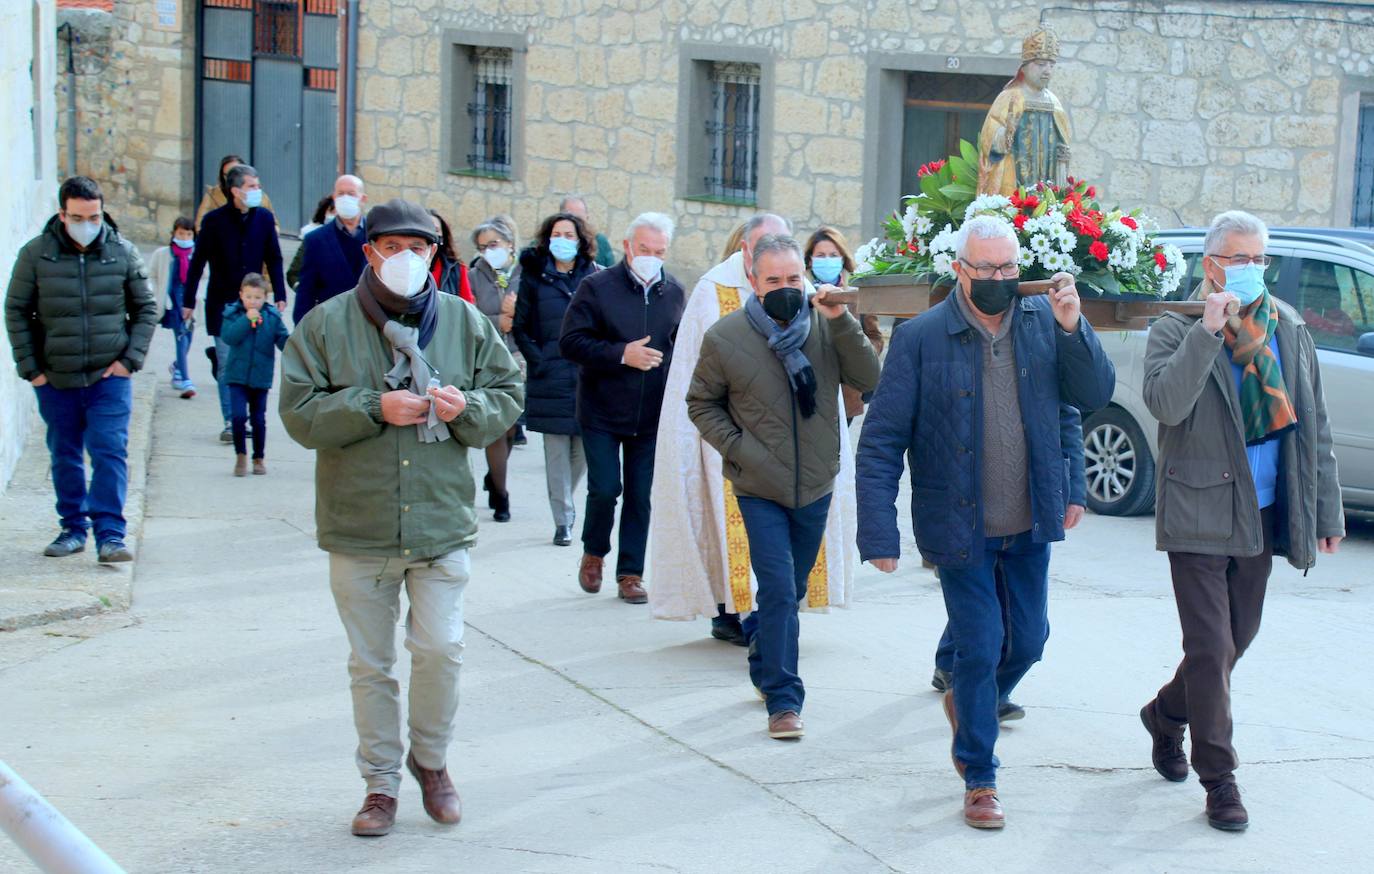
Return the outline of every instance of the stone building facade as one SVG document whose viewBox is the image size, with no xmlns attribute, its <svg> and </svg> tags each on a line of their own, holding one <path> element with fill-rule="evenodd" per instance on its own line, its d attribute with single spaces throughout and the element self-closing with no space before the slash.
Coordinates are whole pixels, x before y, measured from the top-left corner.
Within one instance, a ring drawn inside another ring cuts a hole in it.
<svg viewBox="0 0 1374 874">
<path fill-rule="evenodd" d="M 638 209 L 668 210 L 682 222 L 673 260 L 689 277 L 715 260 L 727 233 L 752 208 L 686 198 L 680 165 L 694 124 L 685 81 L 693 54 L 710 45 L 744 51 L 764 68 L 764 138 L 759 145 L 769 184 L 758 205 L 792 216 L 802 230 L 830 222 L 855 239 L 871 235 L 899 196 L 908 161 L 937 159 L 944 154 L 906 155 L 902 149 L 905 84 L 911 73 L 1008 78 L 1018 66 L 1020 39 L 1045 22 L 1058 30 L 1063 52 L 1052 86 L 1071 114 L 1074 130 L 1071 171 L 1096 181 L 1108 200 L 1143 208 L 1163 226 L 1204 223 L 1216 211 L 1234 206 L 1251 209 L 1274 223 L 1343 226 L 1351 223 L 1359 115 L 1364 95 L 1374 95 L 1374 13 L 1323 3 L 1180 2 L 1084 2 L 1053 7 L 1023 0 L 620 0 L 517 0 L 480 7 L 432 0 L 363 3 L 357 163 L 375 198 L 401 193 L 446 212 L 467 228 L 489 213 L 512 212 L 525 230 L 556 206 L 559 191 L 583 191 L 612 236 Z M 447 173 L 445 130 L 470 97 L 448 88 L 446 56 L 478 32 L 514 35 L 521 59 L 513 87 L 524 92 L 516 171 L 508 181 Z"/>
<path fill-rule="evenodd" d="M 1071 171 L 1095 181 L 1109 202 L 1142 207 L 1164 227 L 1199 223 L 1226 206 L 1248 207 L 1275 223 L 1346 227 L 1362 198 L 1374 201 L 1374 163 L 1364 189 L 1356 183 L 1362 106 L 1374 97 L 1374 10 L 1326 2 L 1082 0 L 1054 5 L 1022 0 L 512 0 L 489 5 L 443 0 L 359 0 L 354 162 L 374 201 L 399 194 L 441 210 L 462 229 L 495 212 L 511 213 L 527 234 L 567 191 L 582 192 L 612 241 L 635 211 L 666 210 L 681 221 L 671 265 L 688 278 L 716 260 L 729 229 L 757 206 L 788 214 L 802 230 L 833 223 L 855 240 L 871 235 L 908 186 L 915 166 L 946 153 L 931 125 L 961 132 L 1018 66 L 1020 39 L 1044 23 L 1058 30 L 1063 54 L 1052 87 L 1071 113 L 1074 130 Z M 114 0 L 104 72 L 83 82 L 80 166 L 109 186 L 121 220 L 137 236 L 160 236 L 174 213 L 195 208 L 195 130 L 197 89 L 197 2 L 176 0 L 180 29 L 157 29 L 155 8 L 170 0 Z M 701 95 L 702 71 L 714 64 L 744 66 L 756 75 L 758 149 L 750 164 L 758 183 L 749 198 L 703 196 L 699 153 L 711 106 Z M 503 178 L 464 167 L 474 59 L 489 50 L 509 54 L 509 165 Z"/>
<path fill-rule="evenodd" d="M 0 131 L 0 165 L 7 169 L 5 188 L 0 200 L 0 274 L 8 284 L 17 250 L 40 231 L 47 218 L 56 210 L 57 170 L 55 155 L 55 108 L 53 104 L 55 21 L 53 0 L 28 0 L 24 2 L 0 4 L 0 117 L 6 121 Z M 0 464 L 0 493 L 8 484 L 36 414 L 32 389 L 17 376 L 6 331 L 0 334 Z"/>
</svg>

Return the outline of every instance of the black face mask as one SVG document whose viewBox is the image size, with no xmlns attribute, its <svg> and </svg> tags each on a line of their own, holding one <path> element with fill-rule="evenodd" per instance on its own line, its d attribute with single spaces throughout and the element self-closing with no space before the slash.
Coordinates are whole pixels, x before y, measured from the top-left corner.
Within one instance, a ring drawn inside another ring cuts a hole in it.
<svg viewBox="0 0 1374 874">
<path fill-rule="evenodd" d="M 1017 294 L 1019 278 L 989 279 L 970 278 L 970 298 L 973 304 L 978 310 L 987 315 L 998 315 L 1006 311 Z"/>
<path fill-rule="evenodd" d="M 763 309 L 771 318 L 783 322 L 791 322 L 801 310 L 805 300 L 803 290 L 796 288 L 784 288 L 775 289 L 766 293 L 762 300 Z"/>
</svg>

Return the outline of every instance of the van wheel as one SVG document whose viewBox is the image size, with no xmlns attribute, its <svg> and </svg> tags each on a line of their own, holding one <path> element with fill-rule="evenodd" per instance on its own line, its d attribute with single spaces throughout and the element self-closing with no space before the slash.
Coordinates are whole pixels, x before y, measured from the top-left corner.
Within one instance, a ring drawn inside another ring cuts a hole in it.
<svg viewBox="0 0 1374 874">
<path fill-rule="evenodd" d="M 1128 516 L 1143 514 L 1152 510 L 1155 500 L 1154 461 L 1143 433 L 1132 417 L 1119 407 L 1108 407 L 1090 416 L 1083 426 L 1086 482 L 1088 507 L 1099 515 Z"/>
</svg>

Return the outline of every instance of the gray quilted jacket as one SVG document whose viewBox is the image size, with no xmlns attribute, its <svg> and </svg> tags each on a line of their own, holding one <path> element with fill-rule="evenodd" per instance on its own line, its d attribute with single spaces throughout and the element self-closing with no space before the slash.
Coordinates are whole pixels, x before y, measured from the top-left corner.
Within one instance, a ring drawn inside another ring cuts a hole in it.
<svg viewBox="0 0 1374 874">
<path fill-rule="evenodd" d="M 816 413 L 808 418 L 801 415 L 782 363 L 750 324 L 742 309 L 720 319 L 704 336 L 700 356 L 687 397 L 690 417 L 707 442 L 723 456 L 723 472 L 737 494 L 767 499 L 789 508 L 803 507 L 831 493 L 839 467 L 841 414 L 838 389 L 842 383 L 865 393 L 876 387 L 879 375 L 878 357 L 856 318 L 847 312 L 832 320 L 812 309 L 812 329 L 803 350 L 813 366 L 817 383 Z"/>
</svg>

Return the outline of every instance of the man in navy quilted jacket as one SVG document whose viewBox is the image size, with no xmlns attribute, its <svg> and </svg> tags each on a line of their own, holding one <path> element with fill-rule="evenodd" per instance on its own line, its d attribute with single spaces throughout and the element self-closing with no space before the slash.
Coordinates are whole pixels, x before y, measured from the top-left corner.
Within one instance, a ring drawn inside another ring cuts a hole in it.
<svg viewBox="0 0 1374 874">
<path fill-rule="evenodd" d="M 1091 328 L 1080 317 L 1080 302 L 1070 274 L 1055 275 L 1067 283 L 1046 297 L 1018 298 L 1019 248 L 1014 228 L 998 215 L 971 218 L 959 230 L 953 267 L 959 283 L 946 300 L 896 330 L 879 385 L 864 424 L 857 456 L 858 542 L 861 558 L 887 574 L 896 571 L 901 547 L 895 506 L 905 454 L 910 456 L 914 534 L 922 556 L 938 567 L 954 645 L 953 684 L 943 703 L 954 732 L 952 753 L 955 769 L 965 781 L 964 820 L 975 828 L 1002 828 L 1005 817 L 996 791 L 998 704 L 1041 656 L 1048 633 L 1047 598 L 1049 543 L 1063 539 L 1071 476 L 1061 447 L 1060 403 L 1070 404 L 1085 412 L 1105 406 L 1111 399 L 1116 377 Z"/>
</svg>

